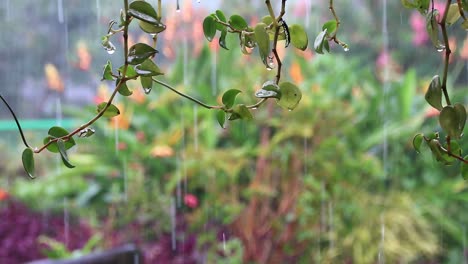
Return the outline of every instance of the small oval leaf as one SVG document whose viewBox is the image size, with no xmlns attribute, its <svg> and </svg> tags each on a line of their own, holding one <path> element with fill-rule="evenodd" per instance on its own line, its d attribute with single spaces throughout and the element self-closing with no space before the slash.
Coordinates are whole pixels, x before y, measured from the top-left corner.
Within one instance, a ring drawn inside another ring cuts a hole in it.
<svg viewBox="0 0 468 264">
<path fill-rule="evenodd" d="M 216 114 L 216 117 L 218 122 L 221 127 L 221 128 L 225 128 L 224 126 L 226 119 L 226 114 L 223 110 L 219 110 Z"/>
<path fill-rule="evenodd" d="M 336 20 L 330 20 L 326 22 L 325 22 L 322 27 L 322 30 L 327 30 L 327 34 L 331 35 L 332 34 L 336 31 L 337 27 L 337 23 Z"/>
<path fill-rule="evenodd" d="M 134 93 L 130 90 L 129 89 L 126 83 L 122 83 L 119 88 L 118 90 L 119 94 L 123 95 L 124 96 L 129 96 L 133 94 Z M 117 79 L 116 82 L 116 86 L 118 85 L 121 79 Z"/>
<path fill-rule="evenodd" d="M 115 106 L 116 105 L 110 104 L 108 108 L 107 108 L 103 114 L 103 117 L 112 117 L 116 116 L 120 114 L 120 110 Z M 97 107 L 97 113 L 101 112 L 106 107 L 107 103 L 108 102 L 101 102 Z"/>
<path fill-rule="evenodd" d="M 46 144 L 50 141 L 56 139 L 56 138 L 60 138 L 68 135 L 70 133 L 65 129 L 61 127 L 55 126 L 50 128 L 48 132 L 49 137 L 48 135 L 45 139 L 44 137 L 43 143 Z M 70 137 L 65 143 L 66 150 L 71 148 L 76 144 L 73 138 L 74 137 Z M 50 152 L 57 153 L 59 152 L 56 142 L 50 144 L 47 148 Z"/>
<path fill-rule="evenodd" d="M 420 133 L 416 135 L 415 135 L 413 139 L 413 147 L 417 153 L 420 153 L 420 148 L 422 143 L 424 139 L 424 135 Z"/>
<path fill-rule="evenodd" d="M 65 144 L 63 140 L 59 139 L 58 141 L 57 139 L 57 145 L 59 150 L 60 156 L 61 154 L 62 161 L 66 167 L 70 168 L 74 168 L 75 166 L 72 165 L 69 161 L 68 156 L 66 150 Z"/>
<path fill-rule="evenodd" d="M 319 33 L 319 34 L 316 38 L 314 42 L 314 50 L 319 54 L 323 54 L 324 41 L 325 42 L 327 42 L 326 37 L 327 31 L 326 29 Z"/>
<path fill-rule="evenodd" d="M 294 47 L 303 51 L 307 49 L 308 43 L 308 39 L 307 34 L 303 27 L 301 25 L 297 24 L 292 24 L 294 25 L 289 26 L 289 30 L 291 41 Z"/>
<path fill-rule="evenodd" d="M 217 24 L 215 20 L 216 19 L 211 16 L 208 16 L 204 19 L 203 24 L 203 31 L 205 36 L 207 40 L 211 42 L 213 39 L 216 33 L 216 24 Z"/>
<path fill-rule="evenodd" d="M 249 120 L 253 119 L 253 117 L 251 113 L 247 107 L 243 104 L 237 104 L 233 109 L 233 114 L 237 114 L 240 119 L 244 119 Z"/>
<path fill-rule="evenodd" d="M 112 80 L 115 78 L 112 75 L 112 65 L 111 61 L 108 60 L 105 66 L 104 67 L 103 73 L 101 81 L 104 80 Z"/>
<path fill-rule="evenodd" d="M 459 136 L 459 121 L 457 113 L 453 106 L 445 106 L 440 113 L 439 117 L 439 121 L 440 125 L 442 128 L 447 134 L 449 136 L 453 138 L 458 138 Z"/>
<path fill-rule="evenodd" d="M 139 64 L 143 62 L 158 52 L 157 50 L 156 50 L 152 47 L 146 44 L 142 43 L 138 43 L 129 48 L 128 57 L 128 63 L 134 65 Z"/>
<path fill-rule="evenodd" d="M 261 58 L 263 63 L 268 67 L 269 67 L 268 57 L 270 53 L 270 39 L 268 34 L 265 29 L 266 25 L 263 23 L 259 23 L 255 26 L 254 31 L 254 33 L 255 39 L 258 45 L 259 50 L 259 54 Z"/>
<path fill-rule="evenodd" d="M 25 170 L 30 178 L 35 178 L 34 173 L 35 175 L 35 169 L 34 154 L 32 149 L 30 148 L 25 148 L 22 154 L 22 160 L 23 166 Z"/>
<path fill-rule="evenodd" d="M 299 88 L 294 84 L 290 82 L 283 82 L 279 84 L 281 96 L 279 100 L 277 102 L 280 106 L 289 110 L 293 110 L 298 104 L 302 98 L 302 94 Z"/>
<path fill-rule="evenodd" d="M 143 76 L 148 76 L 148 77 L 152 76 L 163 75 L 164 74 L 154 62 L 150 59 L 146 59 L 143 63 L 140 64 L 135 66 L 135 70 L 138 75 Z"/>
<path fill-rule="evenodd" d="M 160 23 L 157 25 L 151 24 L 141 20 L 139 20 L 138 23 L 140 28 L 145 32 L 151 34 L 157 34 L 165 30 L 167 26 L 161 23 Z"/>
<path fill-rule="evenodd" d="M 432 79 L 428 89 L 427 90 L 425 96 L 425 100 L 432 106 L 440 111 L 442 110 L 442 92 L 440 79 L 439 75 L 435 75 Z"/>
<path fill-rule="evenodd" d="M 230 108 L 234 105 L 235 101 L 236 98 L 239 93 L 241 93 L 241 91 L 237 89 L 230 89 L 224 93 L 222 97 L 222 101 L 226 108 Z"/>
<path fill-rule="evenodd" d="M 463 132 L 467 117 L 467 113 L 465 108 L 464 105 L 460 104 L 461 103 L 456 103 L 454 106 L 454 108 L 457 113 L 459 123 L 458 126 L 458 138 L 460 138 L 463 134 Z"/>
<path fill-rule="evenodd" d="M 234 28 L 238 30 L 243 30 L 247 28 L 248 26 L 247 22 L 246 21 L 242 16 L 238 15 L 232 15 L 229 20 L 229 24 Z"/>
<path fill-rule="evenodd" d="M 138 19 L 154 25 L 159 25 L 160 23 L 156 10 L 147 2 L 141 0 L 137 0 L 130 3 L 128 12 L 134 17 Z"/>
<path fill-rule="evenodd" d="M 454 3 L 449 6 L 449 7 L 446 19 L 446 24 L 450 26 L 451 25 L 457 22 L 460 17 L 461 17 L 459 8 L 457 3 Z"/>
</svg>

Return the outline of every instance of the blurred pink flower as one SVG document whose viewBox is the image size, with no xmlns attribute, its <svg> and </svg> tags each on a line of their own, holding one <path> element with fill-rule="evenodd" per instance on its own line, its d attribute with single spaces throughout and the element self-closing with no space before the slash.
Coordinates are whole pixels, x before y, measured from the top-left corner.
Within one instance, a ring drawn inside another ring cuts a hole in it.
<svg viewBox="0 0 468 264">
<path fill-rule="evenodd" d="M 188 207 L 193 209 L 194 208 L 198 207 L 198 199 L 195 195 L 191 194 L 185 194 L 184 199 L 184 204 Z"/>
<path fill-rule="evenodd" d="M 410 24 L 413 31 L 413 36 L 412 41 L 413 45 L 418 46 L 418 47 L 423 45 L 428 41 L 429 37 L 426 30 L 426 26 L 425 17 L 423 16 L 418 12 L 413 12 L 410 17 Z"/>
</svg>

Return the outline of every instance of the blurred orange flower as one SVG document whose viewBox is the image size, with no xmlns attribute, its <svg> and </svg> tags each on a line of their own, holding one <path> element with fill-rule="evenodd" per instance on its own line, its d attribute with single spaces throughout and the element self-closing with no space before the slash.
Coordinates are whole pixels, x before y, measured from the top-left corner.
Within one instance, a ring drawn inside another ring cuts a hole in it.
<svg viewBox="0 0 468 264">
<path fill-rule="evenodd" d="M 292 79 L 296 84 L 300 84 L 303 82 L 304 78 L 302 73 L 301 68 L 298 62 L 294 61 L 292 64 L 289 72 Z"/>
<path fill-rule="evenodd" d="M 53 64 L 47 63 L 44 68 L 45 75 L 47 83 L 48 88 L 55 91 L 59 92 L 63 92 L 64 88 L 64 84 L 61 78 L 60 74 L 58 70 Z"/>
<path fill-rule="evenodd" d="M 88 71 L 90 68 L 92 60 L 92 57 L 90 53 L 86 44 L 82 41 L 81 41 L 77 43 L 77 48 L 76 52 L 78 59 L 77 67 L 81 70 L 86 71 Z"/>
<path fill-rule="evenodd" d="M 156 157 L 170 157 L 174 155 L 174 151 L 173 148 L 167 145 L 156 145 L 152 148 L 151 152 L 151 156 Z"/>
<path fill-rule="evenodd" d="M 120 114 L 110 119 L 110 126 L 114 129 L 119 129 L 126 130 L 129 128 L 131 120 L 132 113 L 131 113 L 127 110 L 125 108 L 123 104 L 116 104 L 117 108 L 120 110 Z"/>
</svg>

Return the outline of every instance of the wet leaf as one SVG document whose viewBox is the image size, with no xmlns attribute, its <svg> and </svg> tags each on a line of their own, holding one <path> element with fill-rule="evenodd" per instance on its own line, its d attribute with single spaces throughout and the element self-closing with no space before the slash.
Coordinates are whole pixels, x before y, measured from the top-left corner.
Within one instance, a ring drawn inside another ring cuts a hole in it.
<svg viewBox="0 0 468 264">
<path fill-rule="evenodd" d="M 159 25 L 160 23 L 156 10 L 147 2 L 141 0 L 137 0 L 130 3 L 128 12 L 134 17 L 138 19 L 154 25 Z"/>
<path fill-rule="evenodd" d="M 167 26 L 161 23 L 160 23 L 156 25 L 145 22 L 146 21 L 139 20 L 138 23 L 140 28 L 145 32 L 151 34 L 157 34 L 165 30 Z"/>
<path fill-rule="evenodd" d="M 462 150 L 458 142 L 459 141 L 453 140 L 451 140 L 450 143 L 450 152 L 453 154 L 460 156 L 462 154 Z"/>
<path fill-rule="evenodd" d="M 294 25 L 289 26 L 289 31 L 291 39 L 291 43 L 292 43 L 294 47 L 303 51 L 307 49 L 308 43 L 308 38 L 306 33 L 304 29 L 301 25 L 297 24 L 292 24 Z"/>
<path fill-rule="evenodd" d="M 124 96 L 129 96 L 133 94 L 134 93 L 130 90 L 129 89 L 126 83 L 122 83 L 119 88 L 118 90 L 119 94 L 123 95 Z M 117 86 L 121 79 L 117 79 L 116 82 L 116 86 Z"/>
<path fill-rule="evenodd" d="M 442 91 L 441 86 L 440 79 L 439 75 L 435 75 L 432 79 L 432 80 L 427 91 L 426 92 L 425 96 L 425 100 L 432 106 L 440 111 L 441 109 L 442 111 Z"/>
<path fill-rule="evenodd" d="M 108 108 L 105 111 L 103 115 L 103 117 L 112 117 L 116 116 L 120 114 L 120 110 L 115 106 L 116 105 L 110 104 Z M 100 112 L 106 107 L 107 103 L 108 102 L 102 102 L 97 106 L 97 110 L 98 114 Z"/>
<path fill-rule="evenodd" d="M 235 101 L 236 98 L 239 93 L 241 93 L 241 91 L 237 89 L 230 89 L 225 92 L 222 97 L 222 101 L 226 108 L 230 108 L 234 105 Z"/>
<path fill-rule="evenodd" d="M 457 22 L 461 15 L 460 16 L 460 11 L 457 3 L 454 3 L 449 6 L 449 7 L 446 19 L 446 24 L 450 26 L 451 25 Z"/>
<path fill-rule="evenodd" d="M 261 89 L 256 92 L 255 95 L 258 98 L 273 98 L 280 99 L 280 95 L 281 96 L 279 89 L 280 90 L 279 86 L 273 81 L 268 81 L 263 84 Z"/>
<path fill-rule="evenodd" d="M 48 135 L 45 139 L 44 137 L 43 143 L 46 144 L 51 140 L 58 138 L 60 138 L 68 135 L 70 133 L 65 129 L 61 127 L 55 126 L 50 128 L 48 132 L 49 137 Z M 70 149 L 72 147 L 76 144 L 72 136 L 67 141 L 65 141 L 65 145 L 66 149 Z M 59 152 L 56 142 L 50 144 L 47 148 L 50 152 L 57 153 Z"/>
<path fill-rule="evenodd" d="M 413 147 L 417 153 L 420 153 L 420 148 L 423 142 L 424 138 L 423 134 L 419 133 L 420 134 L 415 135 L 413 139 Z"/>
<path fill-rule="evenodd" d="M 445 149 L 441 146 L 439 141 L 435 139 L 431 139 L 428 144 L 430 148 L 434 158 L 439 162 L 443 163 L 445 165 L 451 165 L 454 163 L 455 159 L 447 154 Z"/>
<path fill-rule="evenodd" d="M 34 178 L 35 170 L 34 154 L 32 149 L 30 148 L 25 148 L 22 154 L 22 160 L 23 166 L 25 170 L 30 178 Z"/>
<path fill-rule="evenodd" d="M 268 67 L 269 67 L 268 57 L 270 53 L 270 39 L 268 34 L 265 29 L 266 25 L 263 23 L 259 23 L 255 26 L 254 30 L 254 34 L 259 50 L 259 54 L 261 58 L 263 63 Z"/>
<path fill-rule="evenodd" d="M 215 15 L 218 20 L 222 22 L 227 23 L 227 20 L 224 14 L 221 10 L 216 10 Z M 215 23 L 217 24 L 217 30 L 221 31 L 226 30 L 226 26 L 219 23 Z"/>
<path fill-rule="evenodd" d="M 133 66 L 129 65 L 128 64 L 127 69 L 126 74 L 125 74 L 127 78 L 133 79 L 134 78 L 138 76 L 138 75 Z M 123 64 L 118 70 L 121 74 L 122 76 L 123 71 L 125 66 Z"/>
<path fill-rule="evenodd" d="M 322 27 L 322 30 L 327 30 L 327 34 L 331 35 L 335 32 L 337 28 L 337 24 L 336 20 L 330 20 L 326 22 L 325 22 Z"/>
<path fill-rule="evenodd" d="M 135 66 L 135 70 L 138 75 L 143 76 L 152 76 L 163 75 L 163 73 L 155 63 L 150 59 L 146 59 L 143 63 L 140 64 Z"/>
<path fill-rule="evenodd" d="M 158 52 L 157 50 L 146 44 L 142 43 L 138 43 L 129 48 L 128 57 L 128 63 L 134 65 L 140 64 Z"/>
<path fill-rule="evenodd" d="M 115 78 L 112 75 L 112 65 L 111 61 L 108 60 L 105 66 L 104 65 L 104 69 L 101 81 L 104 80 L 112 80 Z"/>
<path fill-rule="evenodd" d="M 204 19 L 203 24 L 203 31 L 205 36 L 207 40 L 211 42 L 216 33 L 216 24 L 217 24 L 215 20 L 216 19 L 211 16 L 208 16 Z"/>
<path fill-rule="evenodd" d="M 140 76 L 140 82 L 145 93 L 148 94 L 149 94 L 152 89 L 153 83 L 153 81 L 151 77 Z"/>
<path fill-rule="evenodd" d="M 279 84 L 281 96 L 279 100 L 277 102 L 280 106 L 289 110 L 293 110 L 298 104 L 302 98 L 302 94 L 299 88 L 294 84 L 290 82 L 283 82 Z"/>
<path fill-rule="evenodd" d="M 247 28 L 248 26 L 247 22 L 246 21 L 242 16 L 238 15 L 232 15 L 229 20 L 229 24 L 234 28 L 238 30 L 243 30 Z"/>
<path fill-rule="evenodd" d="M 86 138 L 91 136 L 94 135 L 95 131 L 93 128 L 88 127 L 86 128 L 85 128 L 79 131 L 78 136 L 79 137 Z"/>
<path fill-rule="evenodd" d="M 223 30 L 222 32 L 221 30 L 221 34 L 219 40 L 219 45 L 223 48 L 227 50 L 229 50 L 226 43 L 227 30 Z"/>
<path fill-rule="evenodd" d="M 224 126 L 226 119 L 226 114 L 223 110 L 219 110 L 216 114 L 216 117 L 219 124 L 222 128 L 226 128 Z"/>
<path fill-rule="evenodd" d="M 60 140 L 57 140 L 57 145 L 59 150 L 60 156 L 61 154 L 62 161 L 66 167 L 70 168 L 74 168 L 75 166 L 72 165 L 69 161 L 64 141 L 62 139 L 58 139 Z"/>
<path fill-rule="evenodd" d="M 453 106 L 445 106 L 440 113 L 439 117 L 439 121 L 440 125 L 442 128 L 447 134 L 449 136 L 453 138 L 459 138 L 460 134 L 459 133 L 459 125 L 460 123 L 459 118 L 457 112 Z"/>
<path fill-rule="evenodd" d="M 466 109 L 465 109 L 464 105 L 460 104 L 461 103 L 456 103 L 454 106 L 454 108 L 457 114 L 459 123 L 458 124 L 458 133 L 460 138 L 463 134 L 464 127 L 466 123 L 467 115 Z"/>
<path fill-rule="evenodd" d="M 445 48 L 445 46 L 440 42 L 439 37 L 439 26 L 437 20 L 438 14 L 439 16 L 439 11 L 436 9 L 432 9 L 426 16 L 426 29 L 435 48 L 440 51 L 441 50 Z"/>
<path fill-rule="evenodd" d="M 325 42 L 327 42 L 326 37 L 327 31 L 326 29 L 319 33 L 319 34 L 316 38 L 314 42 L 314 49 L 317 53 L 322 54 L 323 54 L 324 41 Z"/>
<path fill-rule="evenodd" d="M 244 119 L 249 120 L 253 119 L 253 117 L 251 113 L 247 107 L 243 104 L 237 104 L 233 109 L 233 114 L 237 114 L 238 115 L 240 119 Z"/>
</svg>

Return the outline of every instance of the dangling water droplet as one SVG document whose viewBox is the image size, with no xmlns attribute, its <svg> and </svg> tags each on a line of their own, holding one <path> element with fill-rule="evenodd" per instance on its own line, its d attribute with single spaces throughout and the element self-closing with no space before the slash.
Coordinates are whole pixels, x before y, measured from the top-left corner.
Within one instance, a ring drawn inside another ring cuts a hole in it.
<svg viewBox="0 0 468 264">
<path fill-rule="evenodd" d="M 344 49 L 345 52 L 348 52 L 349 50 L 348 46 L 347 48 L 346 46 Z"/>
<path fill-rule="evenodd" d="M 265 68 L 269 71 L 271 71 L 273 69 L 269 67 Z"/>
<path fill-rule="evenodd" d="M 176 12 L 180 13 L 179 12 L 181 11 L 180 8 L 179 0 L 177 0 L 176 8 Z"/>
<path fill-rule="evenodd" d="M 275 69 L 275 64 L 273 58 L 274 57 L 269 57 L 269 61 L 268 64 L 269 68 L 273 69 L 274 67 Z"/>
<path fill-rule="evenodd" d="M 445 46 L 444 45 L 440 45 L 436 47 L 437 52 L 441 52 L 445 50 Z"/>
<path fill-rule="evenodd" d="M 152 88 L 142 88 L 144 89 L 144 93 L 147 94 L 149 94 L 151 92 Z"/>
<path fill-rule="evenodd" d="M 257 107 L 253 107 L 252 110 L 257 110 L 258 108 Z"/>
</svg>

